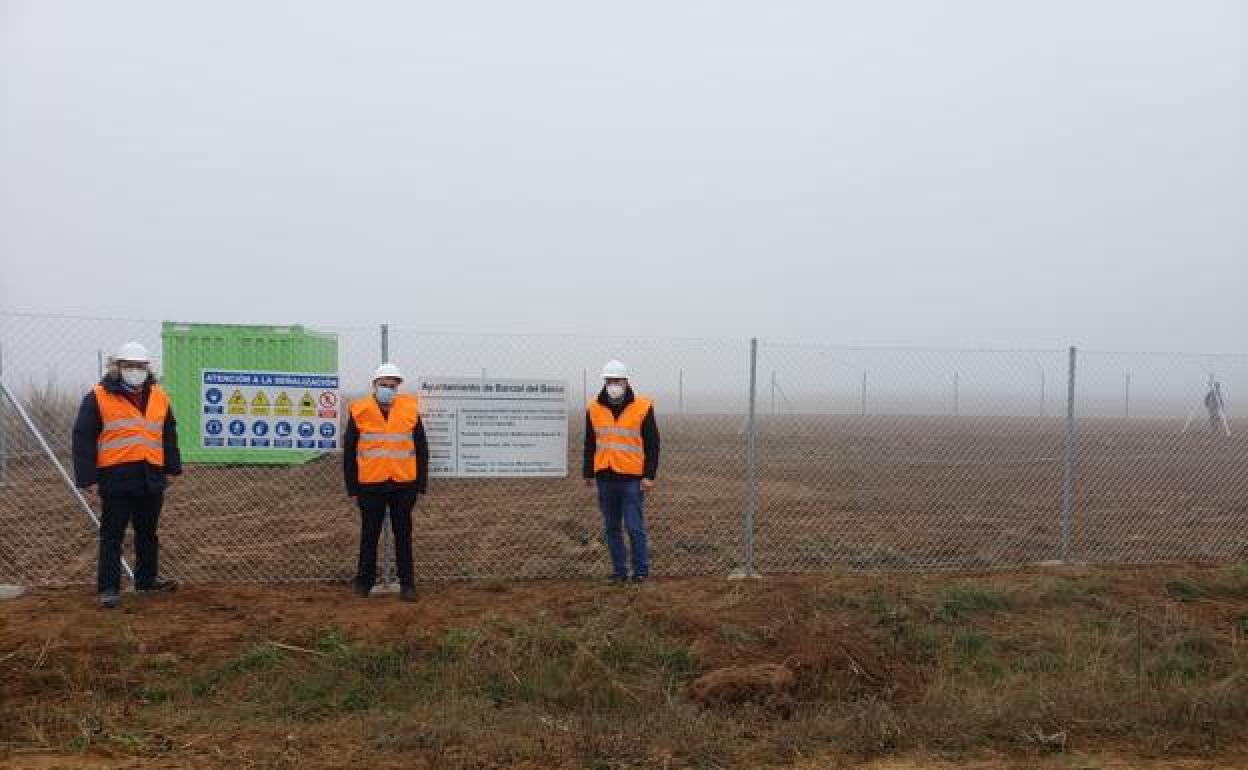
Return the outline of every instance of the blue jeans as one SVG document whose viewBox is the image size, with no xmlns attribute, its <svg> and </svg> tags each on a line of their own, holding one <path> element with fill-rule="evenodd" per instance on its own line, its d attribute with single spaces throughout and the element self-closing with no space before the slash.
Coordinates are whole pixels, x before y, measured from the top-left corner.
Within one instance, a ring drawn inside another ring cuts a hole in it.
<svg viewBox="0 0 1248 770">
<path fill-rule="evenodd" d="M 603 515 L 605 536 L 613 567 L 613 576 L 619 578 L 627 577 L 628 573 L 622 527 L 627 529 L 631 547 L 633 576 L 647 577 L 649 572 L 647 541 L 643 509 L 644 498 L 639 479 L 627 480 L 598 480 L 596 484 L 600 509 Z"/>
</svg>

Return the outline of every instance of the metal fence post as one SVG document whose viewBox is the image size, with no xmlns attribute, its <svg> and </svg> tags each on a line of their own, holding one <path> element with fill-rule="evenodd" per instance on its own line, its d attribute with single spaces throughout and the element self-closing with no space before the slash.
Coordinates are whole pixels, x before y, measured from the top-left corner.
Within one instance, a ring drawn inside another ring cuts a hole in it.
<svg viewBox="0 0 1248 770">
<path fill-rule="evenodd" d="M 679 413 L 684 414 L 684 373 L 683 369 L 680 369 L 678 379 L 678 395 Z"/>
<path fill-rule="evenodd" d="M 6 435 L 7 423 L 5 405 L 5 399 L 0 397 L 0 487 L 8 486 L 7 459 L 7 448 Z M 0 380 L 3 380 L 3 347 L 0 345 Z"/>
<path fill-rule="evenodd" d="M 1060 558 L 1061 562 L 1069 562 L 1073 503 L 1073 488 L 1076 458 L 1075 420 L 1076 374 L 1077 349 L 1072 345 L 1069 349 L 1067 413 L 1066 421 L 1064 471 L 1063 477 L 1062 496 L 1061 551 Z"/>
<path fill-rule="evenodd" d="M 865 369 L 862 374 L 861 396 L 860 415 L 865 417 L 867 413 L 867 382 L 868 374 Z"/>
<path fill-rule="evenodd" d="M 953 416 L 958 417 L 959 415 L 959 373 L 955 370 L 953 377 Z"/>
<path fill-rule="evenodd" d="M 1130 401 L 1131 379 L 1131 373 L 1127 372 L 1125 375 L 1124 394 L 1124 418 L 1130 418 Z"/>
<path fill-rule="evenodd" d="M 388 510 L 383 516 L 382 529 L 382 558 L 381 581 L 383 590 L 389 590 L 392 586 L 393 559 L 391 541 L 390 518 Z M 380 341 L 381 363 L 390 363 L 389 348 L 389 325 L 383 322 L 380 326 Z"/>
<path fill-rule="evenodd" d="M 1045 418 L 1047 409 L 1046 404 L 1046 375 L 1045 371 L 1042 367 L 1040 370 L 1040 396 L 1039 415 Z"/>
<path fill-rule="evenodd" d="M 754 569 L 753 542 L 753 529 L 758 497 L 757 484 L 757 456 L 756 405 L 757 383 L 757 338 L 750 339 L 749 379 L 749 395 L 746 431 L 746 484 L 742 526 L 743 530 L 743 545 L 742 566 L 730 577 L 739 578 L 750 578 L 758 576 Z"/>
</svg>

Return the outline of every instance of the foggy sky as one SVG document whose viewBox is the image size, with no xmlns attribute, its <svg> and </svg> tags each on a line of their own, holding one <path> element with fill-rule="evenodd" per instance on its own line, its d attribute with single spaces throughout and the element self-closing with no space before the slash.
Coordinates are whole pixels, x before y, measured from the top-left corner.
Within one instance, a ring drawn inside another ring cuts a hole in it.
<svg viewBox="0 0 1248 770">
<path fill-rule="evenodd" d="M 842 343 L 1248 352 L 1248 1 L 1043 2 L 455 2 L 0 2 L 0 305 L 3 309 L 134 318 L 366 326 L 384 321 L 421 329 L 739 337 Z"/>
</svg>

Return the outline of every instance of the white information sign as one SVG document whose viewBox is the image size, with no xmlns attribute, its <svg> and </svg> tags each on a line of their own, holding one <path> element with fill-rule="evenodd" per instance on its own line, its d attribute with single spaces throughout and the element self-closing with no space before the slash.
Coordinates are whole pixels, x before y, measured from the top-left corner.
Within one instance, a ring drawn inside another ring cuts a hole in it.
<svg viewBox="0 0 1248 770">
<path fill-rule="evenodd" d="M 200 433 L 202 447 L 230 449 L 273 449 L 336 450 L 341 448 L 339 429 L 340 400 L 338 375 L 235 370 L 203 370 L 201 381 Z"/>
<path fill-rule="evenodd" d="M 427 377 L 419 380 L 414 389 L 421 399 L 421 411 L 429 446 L 429 471 L 431 477 L 567 477 L 567 422 L 566 385 L 563 381 L 547 380 Z"/>
</svg>

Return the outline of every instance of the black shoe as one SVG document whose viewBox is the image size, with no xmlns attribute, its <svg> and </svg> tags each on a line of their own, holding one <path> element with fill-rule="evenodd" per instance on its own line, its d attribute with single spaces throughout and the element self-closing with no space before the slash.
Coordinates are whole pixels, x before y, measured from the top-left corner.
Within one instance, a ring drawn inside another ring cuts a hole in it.
<svg viewBox="0 0 1248 770">
<path fill-rule="evenodd" d="M 402 585 L 400 588 L 399 597 L 401 601 L 408 602 L 414 602 L 417 598 L 416 590 L 414 585 Z"/>
<path fill-rule="evenodd" d="M 178 587 L 178 583 L 176 580 L 163 578 L 156 578 L 151 585 L 144 587 L 136 587 L 136 591 L 140 593 L 159 592 L 170 592 L 175 591 Z"/>
<path fill-rule="evenodd" d="M 109 591 L 100 593 L 97 598 L 97 603 L 100 608 L 105 609 L 111 609 L 116 608 L 119 604 L 120 598 L 118 593 Z"/>
<path fill-rule="evenodd" d="M 641 575 L 635 575 L 630 578 L 630 582 L 634 584 L 640 584 L 646 582 L 649 576 Z"/>
<path fill-rule="evenodd" d="M 358 598 L 369 598 L 371 591 L 371 587 L 358 584 L 354 584 L 353 589 L 354 595 Z"/>
</svg>

